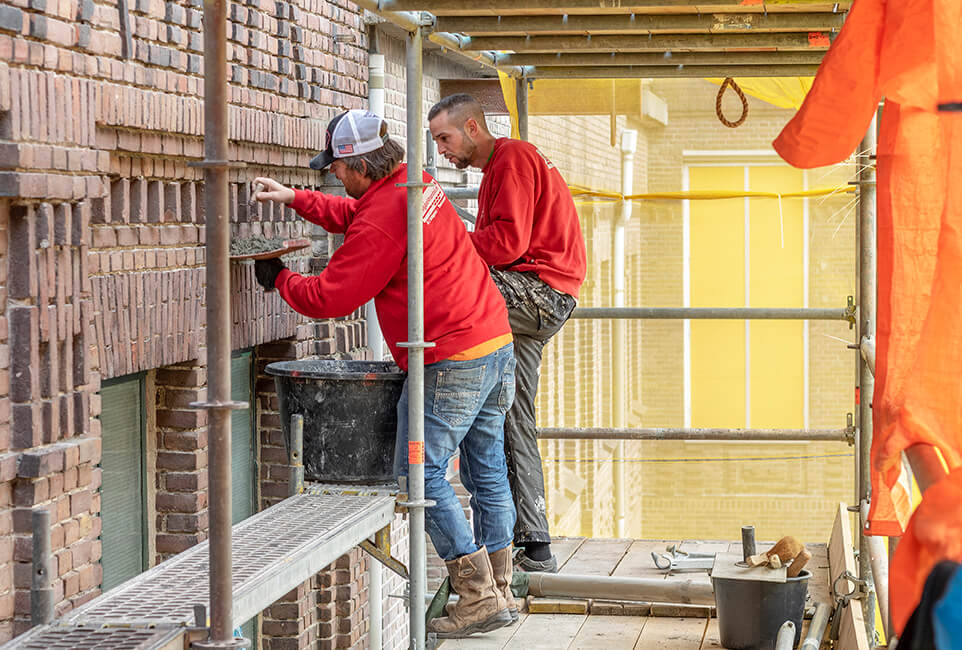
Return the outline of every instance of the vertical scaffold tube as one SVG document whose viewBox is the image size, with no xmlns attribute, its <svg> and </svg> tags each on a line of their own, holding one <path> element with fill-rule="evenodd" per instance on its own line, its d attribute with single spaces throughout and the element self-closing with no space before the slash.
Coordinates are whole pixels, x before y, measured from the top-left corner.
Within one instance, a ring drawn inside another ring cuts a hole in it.
<svg viewBox="0 0 962 650">
<path fill-rule="evenodd" d="M 230 403 L 230 375 L 231 333 L 228 258 L 229 237 L 228 188 L 228 121 L 226 61 L 227 6 L 225 0 L 205 0 L 203 22 L 204 30 L 205 188 L 206 243 L 206 310 L 208 402 L 213 408 L 208 408 L 209 462 L 210 558 L 210 639 L 214 642 L 233 640 L 231 565 L 231 431 L 230 410 L 215 405 Z"/>
<path fill-rule="evenodd" d="M 627 403 L 626 392 L 628 383 L 626 363 L 627 343 L 626 323 L 620 318 L 612 322 L 612 339 L 611 352 L 613 375 L 613 412 L 612 423 L 615 428 L 626 427 Z M 632 202 L 623 200 L 614 218 L 612 267 L 614 303 L 615 308 L 625 307 L 625 246 L 626 226 L 631 217 Z M 615 536 L 623 539 L 626 535 L 626 516 L 627 504 L 625 484 L 625 441 L 615 441 L 613 473 Z M 622 155 L 621 188 L 623 197 L 633 193 L 633 159 L 637 144 L 637 131 L 625 129 L 622 133 L 621 148 Z"/>
<path fill-rule="evenodd" d="M 423 650 L 425 641 L 426 554 L 424 496 L 424 359 L 423 281 L 422 166 L 423 153 L 421 117 L 422 113 L 422 35 L 420 29 L 416 29 L 408 35 L 406 56 L 407 92 L 407 144 L 408 314 L 409 464 L 408 483 L 410 538 L 409 568 L 410 572 L 410 624 L 411 646 L 414 650 Z"/>
<path fill-rule="evenodd" d="M 861 143 L 858 157 L 859 181 L 859 222 L 858 237 L 859 271 L 858 330 L 856 340 L 861 341 L 865 336 L 874 338 L 876 323 L 876 250 L 877 246 L 876 227 L 876 200 L 875 173 L 876 123 L 874 119 Z M 873 424 L 871 406 L 874 389 L 874 378 L 873 373 L 861 354 L 856 354 L 859 386 L 858 425 L 858 502 L 860 511 L 865 512 L 871 496 L 870 463 Z M 868 597 L 861 599 L 868 640 L 874 639 L 876 595 L 870 562 L 871 547 L 864 533 L 866 522 L 864 517 L 859 517 L 859 577 L 869 584 Z"/>
</svg>

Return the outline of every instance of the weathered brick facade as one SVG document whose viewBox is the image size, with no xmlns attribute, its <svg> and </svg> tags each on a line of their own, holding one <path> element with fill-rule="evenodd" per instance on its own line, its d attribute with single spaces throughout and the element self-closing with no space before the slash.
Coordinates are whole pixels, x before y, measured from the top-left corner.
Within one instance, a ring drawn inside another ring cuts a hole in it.
<svg viewBox="0 0 962 650">
<path fill-rule="evenodd" d="M 116 4 L 93 0 L 0 0 L 0 643 L 28 629 L 30 613 L 31 508 L 52 510 L 58 616 L 98 595 L 102 581 L 100 531 L 101 381 L 140 373 L 145 383 L 145 458 L 149 563 L 153 565 L 207 538 L 208 417 L 188 404 L 206 398 L 204 173 L 188 164 L 203 158 L 203 45 L 201 0 L 134 0 L 123 13 Z M 230 174 L 229 199 L 232 236 L 312 237 L 315 245 L 287 262 L 291 269 L 320 272 L 338 242 L 281 205 L 248 206 L 248 181 L 264 174 L 296 187 L 333 188 L 338 184 L 306 168 L 307 161 L 323 144 L 327 120 L 342 109 L 367 106 L 368 23 L 355 5 L 339 0 L 248 0 L 229 4 L 228 49 L 230 158 L 249 165 Z M 293 313 L 275 293 L 265 295 L 255 281 L 251 263 L 231 266 L 232 348 L 253 351 L 258 504 L 263 509 L 287 496 L 289 474 L 273 382 L 263 369 L 271 361 L 315 355 L 368 358 L 362 311 L 335 321 L 310 321 Z M 367 574 L 371 559 L 356 549 L 263 612 L 260 648 L 365 647 L 370 629 Z M 404 141 L 403 43 L 382 34 L 378 45 L 388 58 L 388 117 L 393 135 Z M 384 570 L 382 636 L 385 648 L 407 647 L 401 580 Z M 425 108 L 438 99 L 437 78 L 474 75 L 435 53 L 425 59 Z M 407 522 L 398 515 L 391 534 L 396 557 L 407 558 Z"/>
</svg>

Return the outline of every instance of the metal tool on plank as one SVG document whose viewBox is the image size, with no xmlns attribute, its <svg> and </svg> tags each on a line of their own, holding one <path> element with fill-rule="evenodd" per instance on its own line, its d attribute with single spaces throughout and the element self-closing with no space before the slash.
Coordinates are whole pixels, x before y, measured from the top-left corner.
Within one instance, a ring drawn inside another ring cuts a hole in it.
<svg viewBox="0 0 962 650">
<path fill-rule="evenodd" d="M 659 554 L 652 551 L 651 556 L 657 569 L 670 573 L 676 571 L 686 571 L 709 570 L 713 567 L 715 553 L 700 553 L 694 552 L 690 553 L 679 549 L 673 544 L 666 548 L 667 553 Z"/>
</svg>

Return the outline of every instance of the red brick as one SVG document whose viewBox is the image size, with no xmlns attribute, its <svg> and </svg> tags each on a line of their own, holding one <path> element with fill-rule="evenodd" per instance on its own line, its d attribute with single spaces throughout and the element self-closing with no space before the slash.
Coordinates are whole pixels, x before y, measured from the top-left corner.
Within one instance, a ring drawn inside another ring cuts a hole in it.
<svg viewBox="0 0 962 650">
<path fill-rule="evenodd" d="M 129 209 L 129 221 L 139 223 L 147 221 L 147 181 L 140 179 L 136 179 L 130 182 L 129 193 L 130 204 Z"/>
<path fill-rule="evenodd" d="M 167 451 L 158 451 L 156 463 L 158 469 L 178 471 L 187 471 L 199 469 L 203 466 L 206 456 L 199 453 L 191 452 Z"/>
<path fill-rule="evenodd" d="M 117 232 L 113 227 L 107 226 L 93 228 L 92 247 L 96 249 L 109 248 L 117 247 Z"/>
<path fill-rule="evenodd" d="M 78 593 L 80 589 L 80 584 L 79 573 L 75 572 L 71 572 L 63 577 L 63 585 L 64 597 L 68 598 Z"/>
<path fill-rule="evenodd" d="M 117 245 L 122 246 L 135 246 L 139 243 L 138 236 L 138 232 L 133 228 L 129 226 L 120 226 L 115 229 L 117 240 Z"/>
<path fill-rule="evenodd" d="M 101 454 L 102 442 L 100 438 L 89 437 L 80 439 L 77 443 L 79 450 L 79 463 L 91 463 L 98 464 L 101 459 Z"/>
<path fill-rule="evenodd" d="M 13 489 L 13 501 L 14 505 L 22 507 L 29 507 L 45 501 L 50 498 L 50 486 L 45 478 L 28 481 L 21 480 L 16 482 Z"/>
<path fill-rule="evenodd" d="M 195 410 L 182 410 L 160 409 L 157 413 L 157 426 L 170 427 L 185 429 L 195 429 L 207 425 L 207 415 L 205 411 Z"/>
<path fill-rule="evenodd" d="M 164 486 L 167 491 L 176 492 L 193 492 L 207 488 L 207 473 L 179 473 L 166 473 L 163 477 Z"/>
<path fill-rule="evenodd" d="M 183 532 L 190 533 L 205 530 L 208 526 L 208 513 L 205 511 L 198 514 L 177 514 L 173 513 L 166 516 L 166 530 L 169 532 Z"/>
<path fill-rule="evenodd" d="M 92 495 L 90 491 L 86 489 L 70 494 L 70 512 L 71 516 L 76 516 L 82 514 L 91 512 Z"/>
<path fill-rule="evenodd" d="M 73 204 L 73 213 L 71 219 L 71 244 L 76 247 L 88 245 L 90 241 L 90 231 L 89 226 L 91 218 L 91 205 L 89 201 L 83 201 L 78 203 Z"/>
<path fill-rule="evenodd" d="M 39 313 L 35 307 L 9 307 L 8 314 L 10 345 L 10 398 L 16 402 L 27 402 L 38 397 L 39 382 L 34 369 L 38 369 L 39 363 L 38 344 Z M 14 438 L 18 440 L 18 432 L 15 426 Z M 15 420 L 17 406 L 13 406 Z M 27 439 L 19 438 L 22 443 Z M 29 448 L 35 445 L 24 445 Z M 29 439 L 33 439 L 32 433 Z"/>
<path fill-rule="evenodd" d="M 14 404 L 12 408 L 11 427 L 11 444 L 14 448 L 21 449 L 35 447 L 41 443 L 42 435 L 39 407 L 35 404 Z"/>
<path fill-rule="evenodd" d="M 56 472 L 62 472 L 64 468 L 65 456 L 65 448 L 59 445 L 54 445 L 37 451 L 22 453 L 18 469 L 18 476 L 22 478 L 38 478 Z"/>
<path fill-rule="evenodd" d="M 202 493 L 157 493 L 157 498 L 156 507 L 159 512 L 197 512 L 206 506 L 206 494 Z"/>
<path fill-rule="evenodd" d="M 200 540 L 197 535 L 180 534 L 158 533 L 156 537 L 156 548 L 158 553 L 169 554 L 174 554 L 182 552 L 197 544 Z"/>
<path fill-rule="evenodd" d="M 80 591 L 87 591 L 100 584 L 102 579 L 102 569 L 100 564 L 95 565 L 87 565 L 79 568 L 77 572 L 79 579 L 79 587 Z"/>
<path fill-rule="evenodd" d="M 9 257 L 10 268 L 14 268 L 19 271 L 8 278 L 8 287 L 11 298 L 28 298 L 36 295 L 37 289 L 35 250 L 35 217 L 33 211 L 25 206 L 16 205 L 11 207 L 9 211 Z"/>
</svg>

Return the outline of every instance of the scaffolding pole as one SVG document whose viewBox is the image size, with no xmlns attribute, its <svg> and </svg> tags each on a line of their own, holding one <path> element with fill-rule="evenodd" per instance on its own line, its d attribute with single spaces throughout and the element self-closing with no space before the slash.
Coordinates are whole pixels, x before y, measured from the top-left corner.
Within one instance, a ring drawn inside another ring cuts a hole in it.
<svg viewBox="0 0 962 650">
<path fill-rule="evenodd" d="M 854 442 L 854 429 L 822 430 L 756 429 L 687 428 L 542 428 L 537 430 L 539 439 L 590 440 L 717 440 L 757 441 Z"/>
<path fill-rule="evenodd" d="M 867 337 L 874 338 L 876 323 L 876 195 L 874 157 L 876 146 L 876 120 L 873 119 L 860 145 L 858 157 L 859 181 L 858 209 L 859 215 L 858 242 L 858 297 L 857 342 Z M 857 397 L 858 426 L 857 430 L 858 448 L 856 469 L 859 512 L 867 514 L 871 496 L 871 450 L 873 425 L 871 404 L 874 390 L 874 375 L 862 355 L 856 353 L 858 386 Z M 866 581 L 867 596 L 861 600 L 867 636 L 871 643 L 875 636 L 876 594 L 871 564 L 872 550 L 868 538 L 864 533 L 867 524 L 866 517 L 860 517 L 858 540 L 859 550 L 858 566 L 860 578 Z"/>
<path fill-rule="evenodd" d="M 422 207 L 424 182 L 422 176 L 423 143 L 421 130 L 422 112 L 422 35 L 420 25 L 409 32 L 406 44 L 407 181 L 408 319 L 408 341 L 400 345 L 408 348 L 408 501 L 403 503 L 409 510 L 410 542 L 409 560 L 410 578 L 409 588 L 410 646 L 413 650 L 424 650 L 426 638 L 425 604 L 426 592 L 426 564 L 425 509 L 427 503 L 424 493 L 424 349 L 429 345 L 424 340 L 423 241 Z"/>
<path fill-rule="evenodd" d="M 612 391 L 613 407 L 612 422 L 615 427 L 625 427 L 628 407 L 626 393 L 628 383 L 626 361 L 627 342 L 626 323 L 621 319 L 616 319 L 612 324 L 613 343 L 610 349 L 612 373 Z M 614 308 L 623 308 L 625 304 L 625 248 L 626 226 L 631 217 L 632 201 L 622 201 L 614 217 L 612 267 Z M 625 538 L 627 501 L 625 486 L 624 459 L 626 455 L 624 440 L 619 439 L 616 443 L 614 453 L 615 465 L 613 469 L 615 524 L 616 537 Z M 632 194 L 634 170 L 633 162 L 637 144 L 637 131 L 624 129 L 621 140 L 622 165 L 621 172 L 621 192 L 624 197 Z"/>
<path fill-rule="evenodd" d="M 229 168 L 243 165 L 229 163 L 228 130 L 228 85 L 226 63 L 227 4 L 225 0 L 205 0 L 203 17 L 204 43 L 204 161 L 192 165 L 204 168 L 206 229 L 206 335 L 208 388 L 206 401 L 190 403 L 191 407 L 206 410 L 208 415 L 209 457 L 208 505 L 210 513 L 209 536 L 209 639 L 193 643 L 198 649 L 222 649 L 247 647 L 246 639 L 234 639 L 231 534 L 231 409 L 246 409 L 248 404 L 231 401 L 230 364 L 231 346 L 229 251 L 230 232 L 228 188 Z"/>
<path fill-rule="evenodd" d="M 611 308 L 600 307 L 589 308 L 575 308 L 571 318 L 586 319 L 596 318 L 601 319 L 688 319 L 741 320 L 754 319 L 777 320 L 836 320 L 853 322 L 854 313 L 849 309 L 793 308 L 667 308 L 641 307 Z"/>
</svg>

